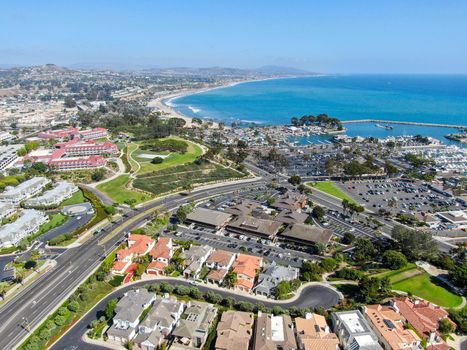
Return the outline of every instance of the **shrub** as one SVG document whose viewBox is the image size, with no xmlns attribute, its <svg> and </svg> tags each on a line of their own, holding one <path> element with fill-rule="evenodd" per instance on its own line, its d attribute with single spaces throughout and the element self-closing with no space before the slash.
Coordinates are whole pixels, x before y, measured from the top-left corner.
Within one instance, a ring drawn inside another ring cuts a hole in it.
<svg viewBox="0 0 467 350">
<path fill-rule="evenodd" d="M 57 326 L 61 326 L 64 325 L 66 320 L 65 317 L 58 315 L 54 318 L 54 321 Z"/>
<path fill-rule="evenodd" d="M 154 157 L 151 161 L 152 164 L 161 164 L 164 160 L 163 158 L 159 157 Z"/>
<path fill-rule="evenodd" d="M 79 303 L 75 300 L 76 301 L 71 301 L 67 306 L 68 310 L 70 310 L 72 312 L 76 312 L 79 308 Z"/>
</svg>

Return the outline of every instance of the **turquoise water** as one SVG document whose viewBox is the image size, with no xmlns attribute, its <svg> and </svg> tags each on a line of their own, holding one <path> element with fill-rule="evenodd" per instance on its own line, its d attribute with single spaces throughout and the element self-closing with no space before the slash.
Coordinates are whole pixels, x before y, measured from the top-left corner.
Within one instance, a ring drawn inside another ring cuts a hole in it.
<svg viewBox="0 0 467 350">
<path fill-rule="evenodd" d="M 342 120 L 363 119 L 379 119 L 399 121 L 408 121 L 457 125 L 467 125 L 467 75 L 352 75 L 348 76 L 330 76 L 278 79 L 244 83 L 229 87 L 211 90 L 206 92 L 186 96 L 170 101 L 178 111 L 188 116 L 222 120 L 228 123 L 233 121 L 252 122 L 264 125 L 273 124 L 288 124 L 293 116 L 325 113 Z M 389 131 L 375 127 L 374 124 L 351 124 L 346 126 L 349 135 L 382 137 L 392 135 L 410 135 L 421 134 L 433 136 L 442 139 L 445 134 L 456 131 L 452 129 L 394 125 L 394 131 Z"/>
</svg>

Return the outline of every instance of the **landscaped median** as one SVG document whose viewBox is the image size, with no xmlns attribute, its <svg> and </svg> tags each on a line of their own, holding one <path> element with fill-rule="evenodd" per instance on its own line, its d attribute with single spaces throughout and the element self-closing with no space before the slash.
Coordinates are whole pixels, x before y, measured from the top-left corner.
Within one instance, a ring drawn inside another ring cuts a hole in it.
<svg viewBox="0 0 467 350">
<path fill-rule="evenodd" d="M 342 200 L 346 199 L 351 203 L 357 204 L 356 203 L 356 201 L 350 196 L 341 189 L 339 187 L 335 182 L 331 181 L 322 181 L 318 182 L 308 182 L 307 185 L 318 190 L 326 193 Z"/>
</svg>

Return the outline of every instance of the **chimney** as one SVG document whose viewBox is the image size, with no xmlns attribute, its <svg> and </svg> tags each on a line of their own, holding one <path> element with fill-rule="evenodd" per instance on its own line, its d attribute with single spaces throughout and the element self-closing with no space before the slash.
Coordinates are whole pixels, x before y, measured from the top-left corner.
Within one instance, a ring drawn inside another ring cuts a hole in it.
<svg viewBox="0 0 467 350">
<path fill-rule="evenodd" d="M 312 314 L 308 312 L 308 313 L 305 314 L 305 319 L 307 319 L 308 320 L 312 318 Z"/>
</svg>

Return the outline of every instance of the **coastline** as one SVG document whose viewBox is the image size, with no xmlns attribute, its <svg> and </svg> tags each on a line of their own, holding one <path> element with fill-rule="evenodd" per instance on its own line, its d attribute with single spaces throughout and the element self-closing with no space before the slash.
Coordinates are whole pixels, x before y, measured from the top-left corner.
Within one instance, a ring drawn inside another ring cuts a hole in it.
<svg viewBox="0 0 467 350">
<path fill-rule="evenodd" d="M 316 75 L 292 76 L 282 76 L 263 78 L 234 81 L 214 86 L 195 89 L 187 89 L 174 91 L 166 95 L 159 96 L 148 102 L 147 107 L 155 108 L 163 113 L 170 118 L 180 118 L 185 120 L 187 128 L 193 126 L 192 119 L 194 119 L 176 110 L 171 101 L 190 95 L 202 93 L 213 90 L 227 88 L 246 83 L 258 82 L 263 81 L 281 79 L 290 79 L 306 77 L 310 77 L 325 76 L 320 74 L 314 74 Z M 218 127 L 219 121 L 213 121 L 213 127 Z M 208 120 L 201 116 L 199 118 L 203 120 Z"/>
</svg>

